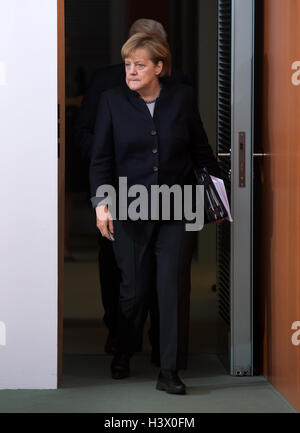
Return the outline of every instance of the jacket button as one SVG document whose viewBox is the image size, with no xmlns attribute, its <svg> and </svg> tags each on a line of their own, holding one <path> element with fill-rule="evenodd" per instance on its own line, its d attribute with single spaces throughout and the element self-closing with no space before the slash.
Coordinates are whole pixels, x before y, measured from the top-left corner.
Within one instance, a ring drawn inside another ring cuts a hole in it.
<svg viewBox="0 0 300 433">
<path fill-rule="evenodd" d="M 152 151 L 153 154 L 157 154 L 158 150 L 157 148 L 153 148 Z"/>
<path fill-rule="evenodd" d="M 153 136 L 157 135 L 157 131 L 156 130 L 152 130 L 151 133 L 152 137 Z"/>
<path fill-rule="evenodd" d="M 154 166 L 153 169 L 154 172 L 157 172 L 158 171 L 158 167 L 156 166 Z"/>
</svg>

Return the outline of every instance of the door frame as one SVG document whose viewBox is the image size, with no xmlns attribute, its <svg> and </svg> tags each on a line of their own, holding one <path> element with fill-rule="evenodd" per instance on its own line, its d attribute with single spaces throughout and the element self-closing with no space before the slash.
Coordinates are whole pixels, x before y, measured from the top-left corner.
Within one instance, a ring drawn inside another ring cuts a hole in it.
<svg viewBox="0 0 300 433">
<path fill-rule="evenodd" d="M 228 337 L 228 356 L 231 375 L 253 375 L 253 235 L 252 231 L 253 221 L 253 152 L 254 120 L 254 52 L 255 0 L 231 0 L 232 10 L 231 23 L 232 27 L 231 44 L 231 142 L 231 208 L 234 221 L 231 228 L 230 251 L 230 329 Z M 65 192 L 65 27 L 64 0 L 57 0 L 58 30 L 58 185 L 58 383 L 62 374 L 63 313 L 64 238 Z M 241 180 L 239 168 L 241 163 L 240 142 L 241 132 L 245 140 L 245 186 L 240 185 Z"/>
<path fill-rule="evenodd" d="M 233 223 L 226 222 L 217 227 L 217 290 L 218 312 L 218 354 L 226 369 L 234 376 L 253 376 L 253 152 L 254 130 L 254 55 L 255 25 L 255 0 L 219 0 L 218 21 L 218 89 L 217 152 L 230 198 Z"/>
<path fill-rule="evenodd" d="M 57 371 L 57 377 L 58 385 L 62 375 L 62 360 L 63 338 L 63 292 L 64 270 L 64 243 L 65 221 L 65 25 L 64 0 L 57 0 L 57 33 L 58 37 L 57 41 L 58 63 L 58 215 L 57 213 L 58 221 L 58 341 L 57 360 L 58 364 Z"/>
<path fill-rule="evenodd" d="M 253 370 L 253 156 L 254 124 L 254 47 L 255 5 L 254 0 L 232 0 L 232 89 L 231 93 L 232 103 L 232 121 L 231 125 L 232 137 L 231 165 L 232 169 L 231 176 L 231 204 L 234 222 L 231 231 L 231 299 L 230 360 L 230 374 L 237 376 L 253 376 Z"/>
</svg>

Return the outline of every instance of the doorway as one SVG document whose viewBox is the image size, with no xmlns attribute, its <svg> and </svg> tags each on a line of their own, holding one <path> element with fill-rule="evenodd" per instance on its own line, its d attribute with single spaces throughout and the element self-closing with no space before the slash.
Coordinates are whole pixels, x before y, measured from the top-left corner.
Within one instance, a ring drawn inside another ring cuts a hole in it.
<svg viewBox="0 0 300 433">
<path fill-rule="evenodd" d="M 83 163 L 80 153 L 73 140 L 73 132 L 79 107 L 95 70 L 120 62 L 120 47 L 125 42 L 130 25 L 138 18 L 151 18 L 160 21 L 166 29 L 173 57 L 173 66 L 183 71 L 187 76 L 198 98 L 199 108 L 210 143 L 215 151 L 227 153 L 233 164 L 231 179 L 238 177 L 238 149 L 237 132 L 230 127 L 230 134 L 224 148 L 220 142 L 220 61 L 220 24 L 223 18 L 231 22 L 233 16 L 231 6 L 235 9 L 235 17 L 252 11 L 252 0 L 247 0 L 245 11 L 239 10 L 237 2 L 230 0 L 172 0 L 162 3 L 156 0 L 146 4 L 133 0 L 115 1 L 102 0 L 64 0 L 65 35 L 66 94 L 65 211 L 64 289 L 60 315 L 63 319 L 60 330 L 61 352 L 67 357 L 73 354 L 105 355 L 104 346 L 107 332 L 102 319 L 103 315 L 98 272 L 98 246 L 94 212 L 89 201 L 88 180 L 88 166 Z M 231 375 L 252 375 L 251 265 L 251 251 L 247 257 L 237 254 L 238 242 L 242 242 L 240 237 L 233 231 L 229 237 L 225 230 L 218 230 L 217 236 L 215 227 L 209 226 L 200 231 L 192 267 L 192 279 L 190 337 L 190 357 L 205 354 L 220 354 Z M 236 214 L 250 215 L 251 187 L 241 190 L 232 181 L 227 185 L 236 197 Z M 238 28 L 225 25 L 224 44 L 232 43 L 239 40 Z M 146 334 L 150 325 L 146 322 L 143 354 L 148 355 L 151 348 Z M 246 274 L 238 275 L 234 267 L 241 258 Z M 244 112 L 243 127 L 249 131 L 249 113 Z M 229 106 L 232 123 L 238 114 L 237 108 Z M 235 65 L 227 74 L 227 79 L 231 82 L 233 75 L 238 73 Z M 233 298 L 240 303 L 240 310 L 233 310 L 231 302 Z M 224 265 L 228 268 L 229 275 L 224 287 Z M 224 167 L 227 176 L 231 165 L 227 158 Z M 245 295 L 249 296 L 249 305 L 243 305 L 241 301 Z M 224 322 L 224 298 L 229 316 Z M 221 240 L 225 238 L 228 242 L 225 250 Z M 232 61 L 231 50 L 227 53 L 230 65 Z M 249 168 L 247 181 L 251 181 L 252 172 Z M 247 137 L 250 145 L 252 138 L 250 133 Z M 251 243 L 251 233 L 246 242 Z M 243 316 L 246 311 L 247 315 L 246 323 Z M 251 30 L 252 21 L 249 25 L 249 35 Z M 251 91 L 246 96 L 251 99 Z M 242 333 L 238 331 L 242 323 Z M 236 33 L 233 39 L 233 27 Z"/>
</svg>

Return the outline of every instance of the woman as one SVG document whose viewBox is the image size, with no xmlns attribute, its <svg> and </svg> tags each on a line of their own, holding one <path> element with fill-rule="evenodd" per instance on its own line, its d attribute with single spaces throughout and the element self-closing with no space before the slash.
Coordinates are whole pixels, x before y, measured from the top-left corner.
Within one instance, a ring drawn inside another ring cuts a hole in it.
<svg viewBox="0 0 300 433">
<path fill-rule="evenodd" d="M 212 174 L 219 175 L 219 168 L 208 142 L 191 88 L 187 85 L 171 83 L 168 79 L 171 69 L 171 56 L 167 41 L 157 36 L 137 33 L 122 46 L 122 57 L 125 63 L 126 79 L 124 86 L 104 92 L 100 98 L 94 135 L 92 162 L 90 168 L 90 180 L 93 205 L 96 209 L 97 225 L 102 235 L 109 239 L 115 239 L 113 244 L 117 262 L 122 274 L 120 293 L 119 336 L 118 351 L 111 364 L 112 378 L 120 379 L 130 375 L 129 363 L 144 322 L 151 291 L 156 285 L 160 318 L 160 371 L 156 388 L 175 394 L 184 394 L 186 389 L 178 374 L 178 370 L 186 368 L 187 354 L 191 259 L 197 232 L 185 231 L 185 219 L 177 220 L 171 215 L 170 220 L 163 220 L 160 211 L 158 220 L 151 219 L 149 211 L 145 220 L 134 221 L 118 218 L 113 221 L 112 216 L 103 202 L 104 196 L 96 192 L 99 186 L 113 185 L 122 198 L 117 186 L 119 178 L 126 178 L 128 186 L 142 185 L 149 193 L 152 185 L 196 185 L 195 171 L 205 165 Z"/>
</svg>

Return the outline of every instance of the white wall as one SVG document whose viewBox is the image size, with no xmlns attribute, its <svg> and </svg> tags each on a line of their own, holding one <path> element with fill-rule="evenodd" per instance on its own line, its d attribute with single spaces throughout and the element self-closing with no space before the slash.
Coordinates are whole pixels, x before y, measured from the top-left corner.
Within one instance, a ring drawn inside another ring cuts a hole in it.
<svg viewBox="0 0 300 433">
<path fill-rule="evenodd" d="M 0 201 L 0 332 L 0 388 L 55 388 L 57 381 L 57 4 L 56 0 L 0 0 Z M 6 330 L 6 340 L 2 335 Z"/>
</svg>

